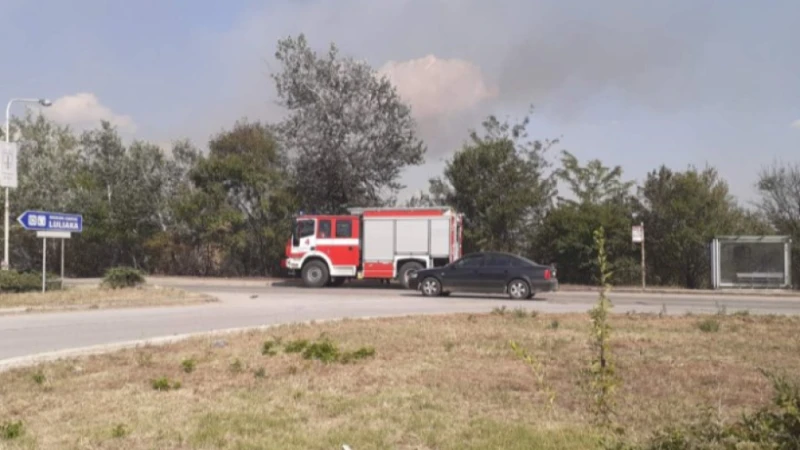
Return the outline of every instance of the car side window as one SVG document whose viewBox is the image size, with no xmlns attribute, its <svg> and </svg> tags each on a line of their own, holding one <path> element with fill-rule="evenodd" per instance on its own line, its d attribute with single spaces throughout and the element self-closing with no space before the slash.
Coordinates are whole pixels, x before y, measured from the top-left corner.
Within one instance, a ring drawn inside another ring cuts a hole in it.
<svg viewBox="0 0 800 450">
<path fill-rule="evenodd" d="M 512 260 L 510 257 L 503 255 L 496 255 L 489 258 L 486 265 L 489 267 L 500 267 L 500 268 L 512 266 Z"/>
<path fill-rule="evenodd" d="M 318 238 L 331 238 L 331 220 L 327 219 L 319 220 L 319 225 Z"/>
<path fill-rule="evenodd" d="M 352 219 L 340 219 L 336 221 L 336 238 L 352 238 Z"/>
<path fill-rule="evenodd" d="M 467 257 L 463 259 L 456 264 L 456 268 L 477 268 L 481 266 L 483 262 L 484 258 L 477 256 L 475 257 Z"/>
</svg>

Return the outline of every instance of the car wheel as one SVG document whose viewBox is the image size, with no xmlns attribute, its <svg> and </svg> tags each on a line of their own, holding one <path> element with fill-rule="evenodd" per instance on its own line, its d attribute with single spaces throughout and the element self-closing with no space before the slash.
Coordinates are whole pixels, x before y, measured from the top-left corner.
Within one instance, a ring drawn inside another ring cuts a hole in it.
<svg viewBox="0 0 800 450">
<path fill-rule="evenodd" d="M 519 279 L 515 279 L 510 282 L 507 289 L 509 296 L 513 299 L 517 300 L 528 299 L 531 292 L 530 288 L 527 282 L 523 280 Z"/>
<path fill-rule="evenodd" d="M 430 297 L 439 296 L 441 293 L 441 283 L 435 278 L 429 277 L 422 280 L 421 285 L 421 290 L 424 296 Z"/>
<path fill-rule="evenodd" d="M 405 289 L 409 289 L 410 285 L 409 278 L 409 274 L 413 271 L 417 271 L 423 268 L 422 264 L 415 262 L 410 262 L 403 264 L 400 270 L 399 278 L 402 284 Z"/>
<path fill-rule="evenodd" d="M 328 270 L 326 265 L 320 261 L 311 261 L 304 266 L 302 270 L 302 278 L 305 286 L 310 287 L 315 287 L 317 288 L 325 286 L 328 282 L 329 276 Z"/>
</svg>

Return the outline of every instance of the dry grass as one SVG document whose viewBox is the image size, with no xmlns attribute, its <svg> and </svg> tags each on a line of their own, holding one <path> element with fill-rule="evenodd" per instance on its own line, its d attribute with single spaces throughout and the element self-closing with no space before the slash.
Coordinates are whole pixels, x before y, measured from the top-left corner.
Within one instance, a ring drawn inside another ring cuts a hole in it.
<svg viewBox="0 0 800 450">
<path fill-rule="evenodd" d="M 164 347 L 149 347 L 0 373 L 0 423 L 21 420 L 26 428 L 22 437 L 0 442 L 9 448 L 202 449 L 338 449 L 345 442 L 355 450 L 392 448 L 407 449 L 596 449 L 598 436 L 587 413 L 588 399 L 581 374 L 590 359 L 587 348 L 589 324 L 587 315 L 541 315 L 534 317 L 508 313 L 498 314 L 421 317 L 284 326 L 265 332 L 251 332 L 228 337 L 224 346 L 210 338 L 196 339 Z M 785 317 L 720 316 L 720 329 L 712 334 L 699 330 L 700 317 L 666 317 L 633 315 L 613 317 L 613 346 L 623 383 L 618 394 L 619 420 L 633 437 L 640 437 L 663 425 L 694 419 L 709 405 L 723 420 L 768 403 L 772 390 L 758 368 L 800 373 L 800 319 Z M 274 356 L 262 354 L 264 341 L 278 339 L 284 344 L 297 339 L 317 340 L 323 333 L 345 350 L 374 345 L 376 356 L 350 364 L 324 364 L 280 351 Z M 516 339 L 543 363 L 546 384 L 556 393 L 553 409 L 547 408 L 546 395 L 528 366 L 515 358 L 506 341 Z M 181 382 L 178 390 L 155 391 L 151 382 L 162 377 L 168 385 Z M 186 373 L 184 360 L 194 360 L 192 373 Z"/>
<path fill-rule="evenodd" d="M 92 286 L 77 286 L 61 290 L 51 291 L 43 293 L 21 293 L 17 294 L 7 293 L 0 294 L 0 315 L 6 309 L 22 309 L 26 312 L 84 309 L 97 309 L 154 306 L 170 306 L 202 303 L 216 301 L 214 298 L 201 294 L 192 293 L 177 289 L 152 286 L 145 286 L 137 288 L 117 289 L 110 289 Z"/>
</svg>

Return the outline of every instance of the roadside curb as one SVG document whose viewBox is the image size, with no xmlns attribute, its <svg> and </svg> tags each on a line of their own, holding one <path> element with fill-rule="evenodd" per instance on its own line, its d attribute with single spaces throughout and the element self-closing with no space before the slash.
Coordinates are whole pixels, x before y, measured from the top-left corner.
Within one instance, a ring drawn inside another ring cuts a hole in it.
<svg viewBox="0 0 800 450">
<path fill-rule="evenodd" d="M 722 295 L 727 296 L 756 297 L 770 297 L 800 300 L 800 292 L 791 291 L 757 290 L 699 290 L 679 289 L 649 288 L 613 287 L 609 291 L 619 293 L 644 294 L 656 294 L 696 296 L 718 296 Z M 575 287 L 561 285 L 558 292 L 573 293 L 599 293 L 600 289 L 595 287 Z"/>
</svg>

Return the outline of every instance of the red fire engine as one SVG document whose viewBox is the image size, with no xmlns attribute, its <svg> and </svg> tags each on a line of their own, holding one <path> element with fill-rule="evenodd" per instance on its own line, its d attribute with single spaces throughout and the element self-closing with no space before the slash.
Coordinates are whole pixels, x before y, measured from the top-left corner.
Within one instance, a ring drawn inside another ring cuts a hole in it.
<svg viewBox="0 0 800 450">
<path fill-rule="evenodd" d="M 293 273 L 299 272 L 305 286 L 320 287 L 327 285 L 339 285 L 349 278 L 399 280 L 408 288 L 408 271 L 445 265 L 461 257 L 462 225 L 463 216 L 447 206 L 427 208 L 379 208 L 349 209 L 350 215 L 302 215 L 296 218 L 295 231 L 286 246 L 286 257 L 282 265 Z"/>
</svg>

